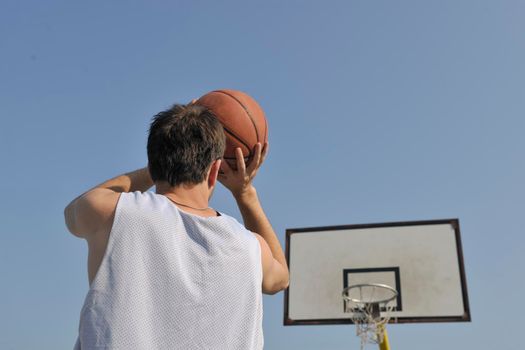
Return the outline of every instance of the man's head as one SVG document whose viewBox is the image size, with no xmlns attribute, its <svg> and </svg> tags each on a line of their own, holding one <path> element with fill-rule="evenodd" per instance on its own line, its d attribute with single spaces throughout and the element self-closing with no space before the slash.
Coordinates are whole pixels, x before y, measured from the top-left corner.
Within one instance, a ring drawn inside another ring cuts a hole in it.
<svg viewBox="0 0 525 350">
<path fill-rule="evenodd" d="M 225 138 L 222 125 L 210 111 L 204 107 L 192 104 L 186 105 L 176 105 L 167 110 L 161 112 L 154 117 L 150 126 L 147 148 L 150 175 L 154 182 L 164 181 L 174 187 L 183 184 L 197 184 L 205 181 L 212 164 L 223 156 L 225 145 Z"/>
</svg>

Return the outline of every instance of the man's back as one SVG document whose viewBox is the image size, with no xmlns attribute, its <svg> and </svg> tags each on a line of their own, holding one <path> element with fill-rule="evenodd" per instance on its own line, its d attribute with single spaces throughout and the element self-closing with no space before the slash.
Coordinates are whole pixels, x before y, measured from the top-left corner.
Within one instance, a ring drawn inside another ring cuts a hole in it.
<svg viewBox="0 0 525 350">
<path fill-rule="evenodd" d="M 166 196 L 150 192 L 122 193 L 118 202 L 113 225 L 104 257 L 87 295 L 81 313 L 79 336 L 76 348 L 147 349 L 263 349 L 262 321 L 262 278 L 261 253 L 259 243 L 255 236 L 234 219 L 226 215 L 211 217 L 203 217 L 181 211 Z"/>
</svg>

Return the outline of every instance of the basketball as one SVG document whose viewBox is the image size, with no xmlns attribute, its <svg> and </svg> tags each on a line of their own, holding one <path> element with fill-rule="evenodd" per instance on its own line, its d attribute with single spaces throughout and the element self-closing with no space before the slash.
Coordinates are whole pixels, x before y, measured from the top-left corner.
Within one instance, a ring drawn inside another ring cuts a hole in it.
<svg viewBox="0 0 525 350">
<path fill-rule="evenodd" d="M 248 166 L 254 155 L 254 150 L 255 146 L 259 141 L 263 147 L 268 138 L 268 130 L 267 121 L 264 112 L 257 102 L 246 93 L 236 90 L 223 89 L 210 92 L 199 98 L 195 103 L 208 108 L 219 120 L 223 126 L 226 138 L 226 146 L 224 155 L 224 159 L 233 169 L 237 169 L 236 162 L 235 149 L 240 147 L 242 151 L 246 165 Z"/>
</svg>

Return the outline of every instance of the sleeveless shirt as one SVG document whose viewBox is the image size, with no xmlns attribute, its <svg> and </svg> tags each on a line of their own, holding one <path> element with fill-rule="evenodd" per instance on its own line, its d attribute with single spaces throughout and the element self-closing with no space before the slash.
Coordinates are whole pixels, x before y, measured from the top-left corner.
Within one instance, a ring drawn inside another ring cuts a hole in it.
<svg viewBox="0 0 525 350">
<path fill-rule="evenodd" d="M 167 197 L 151 192 L 137 192 L 122 193 L 119 199 L 106 250 L 100 266 L 91 284 L 80 313 L 79 333 L 74 350 L 103 349 L 139 350 L 198 349 L 263 349 L 262 313 L 262 268 L 260 246 L 256 237 L 234 218 L 224 214 L 214 217 L 202 217 L 179 210 Z"/>
</svg>

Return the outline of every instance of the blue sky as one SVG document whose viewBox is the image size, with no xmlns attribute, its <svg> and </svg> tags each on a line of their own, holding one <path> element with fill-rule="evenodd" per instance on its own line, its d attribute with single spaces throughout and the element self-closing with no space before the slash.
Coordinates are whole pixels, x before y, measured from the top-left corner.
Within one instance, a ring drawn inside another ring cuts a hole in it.
<svg viewBox="0 0 525 350">
<path fill-rule="evenodd" d="M 523 276 L 525 240 L 523 236 L 525 94 L 525 3 L 517 1 L 267 1 L 263 3 L 232 1 L 90 1 L 4 1 L 0 5 L 0 160 L 0 189 L 6 199 L 0 202 L 0 311 L 0 349 L 70 349 L 75 342 L 80 309 L 87 290 L 86 243 L 65 231 L 62 210 L 68 202 L 83 191 L 115 175 L 145 166 L 147 129 L 151 116 L 175 102 L 186 102 L 216 88 L 241 89 L 255 96 L 268 114 L 270 153 L 256 183 L 262 203 L 283 243 L 285 228 L 450 218 L 460 219 L 470 302 L 473 322 L 460 324 L 392 325 L 389 329 L 392 349 L 478 349 L 513 348 L 521 327 L 520 299 L 525 291 Z M 265 297 L 265 349 L 358 349 L 359 343 L 351 326 L 282 327 L 283 295 Z M 211 205 L 240 219 L 234 202 L 225 189 L 217 189 Z"/>
</svg>

